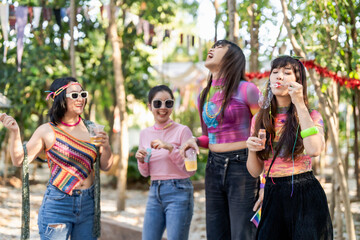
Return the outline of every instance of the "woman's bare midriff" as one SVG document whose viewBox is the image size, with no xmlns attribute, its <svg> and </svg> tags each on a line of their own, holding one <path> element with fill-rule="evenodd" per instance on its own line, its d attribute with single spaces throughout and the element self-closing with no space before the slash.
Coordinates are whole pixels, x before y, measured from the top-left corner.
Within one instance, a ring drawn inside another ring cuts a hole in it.
<svg viewBox="0 0 360 240">
<path fill-rule="evenodd" d="M 246 148 L 247 148 L 246 141 L 242 141 L 238 142 L 229 143 L 217 144 L 209 144 L 209 150 L 211 150 L 213 152 L 226 152 L 240 150 Z"/>
<path fill-rule="evenodd" d="M 86 179 L 81 183 L 74 188 L 76 189 L 80 189 L 82 190 L 90 188 L 93 184 L 94 180 L 94 176 L 93 171 L 88 177 L 87 179 Z"/>
</svg>

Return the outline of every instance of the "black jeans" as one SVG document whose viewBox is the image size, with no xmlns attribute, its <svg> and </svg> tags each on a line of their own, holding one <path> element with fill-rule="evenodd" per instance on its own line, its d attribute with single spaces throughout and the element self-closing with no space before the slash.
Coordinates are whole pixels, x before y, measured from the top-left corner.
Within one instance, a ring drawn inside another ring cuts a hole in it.
<svg viewBox="0 0 360 240">
<path fill-rule="evenodd" d="M 333 240 L 333 229 L 325 193 L 322 187 L 318 181 L 314 176 L 312 172 L 307 172 L 300 174 L 294 175 L 292 181 L 292 176 L 282 177 L 267 178 L 264 191 L 264 199 L 262 207 L 262 214 L 260 223 L 258 227 L 257 239 L 262 240 Z"/>
<path fill-rule="evenodd" d="M 255 239 L 256 227 L 250 220 L 254 213 L 252 209 L 256 201 L 259 187 L 259 178 L 253 178 L 247 170 L 246 164 L 248 153 L 248 149 L 244 149 L 236 151 L 219 153 L 210 151 L 206 168 L 205 184 L 206 202 L 206 227 L 208 240 L 250 240 Z"/>
</svg>

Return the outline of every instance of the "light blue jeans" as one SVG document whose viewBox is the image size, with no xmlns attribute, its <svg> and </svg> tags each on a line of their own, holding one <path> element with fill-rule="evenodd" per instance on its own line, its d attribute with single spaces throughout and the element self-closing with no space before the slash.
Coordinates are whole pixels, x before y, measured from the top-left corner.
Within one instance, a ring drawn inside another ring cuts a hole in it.
<svg viewBox="0 0 360 240">
<path fill-rule="evenodd" d="M 97 240 L 92 235 L 93 222 L 94 216 L 94 187 L 83 190 L 74 190 L 71 196 L 61 191 L 53 185 L 48 184 L 39 212 L 38 221 L 39 233 L 42 240 L 65 240 L 71 238 L 71 240 Z"/>
<path fill-rule="evenodd" d="M 160 240 L 166 227 L 167 230 L 167 236 L 168 240 L 187 240 L 189 235 L 189 230 L 193 212 L 194 201 L 193 198 L 193 187 L 191 181 L 188 179 L 175 179 L 171 180 L 153 180 L 150 187 L 144 222 L 142 240 Z"/>
</svg>

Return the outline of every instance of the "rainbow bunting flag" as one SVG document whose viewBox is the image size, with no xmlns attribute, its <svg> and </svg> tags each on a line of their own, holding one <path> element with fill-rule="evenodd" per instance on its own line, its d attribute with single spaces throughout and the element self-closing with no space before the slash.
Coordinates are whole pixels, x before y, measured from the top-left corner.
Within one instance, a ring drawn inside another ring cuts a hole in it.
<svg viewBox="0 0 360 240">
<path fill-rule="evenodd" d="M 261 216 L 261 206 L 258 210 L 250 220 L 251 223 L 252 221 L 257 228 L 260 222 Z"/>
</svg>

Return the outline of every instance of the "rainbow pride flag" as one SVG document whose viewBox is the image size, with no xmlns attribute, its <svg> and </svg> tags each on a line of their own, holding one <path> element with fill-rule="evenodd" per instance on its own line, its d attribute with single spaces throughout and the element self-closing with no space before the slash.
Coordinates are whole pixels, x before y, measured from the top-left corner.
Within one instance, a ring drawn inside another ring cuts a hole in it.
<svg viewBox="0 0 360 240">
<path fill-rule="evenodd" d="M 251 223 L 252 221 L 257 228 L 260 222 L 261 216 L 261 206 L 258 210 L 250 220 Z"/>
</svg>

